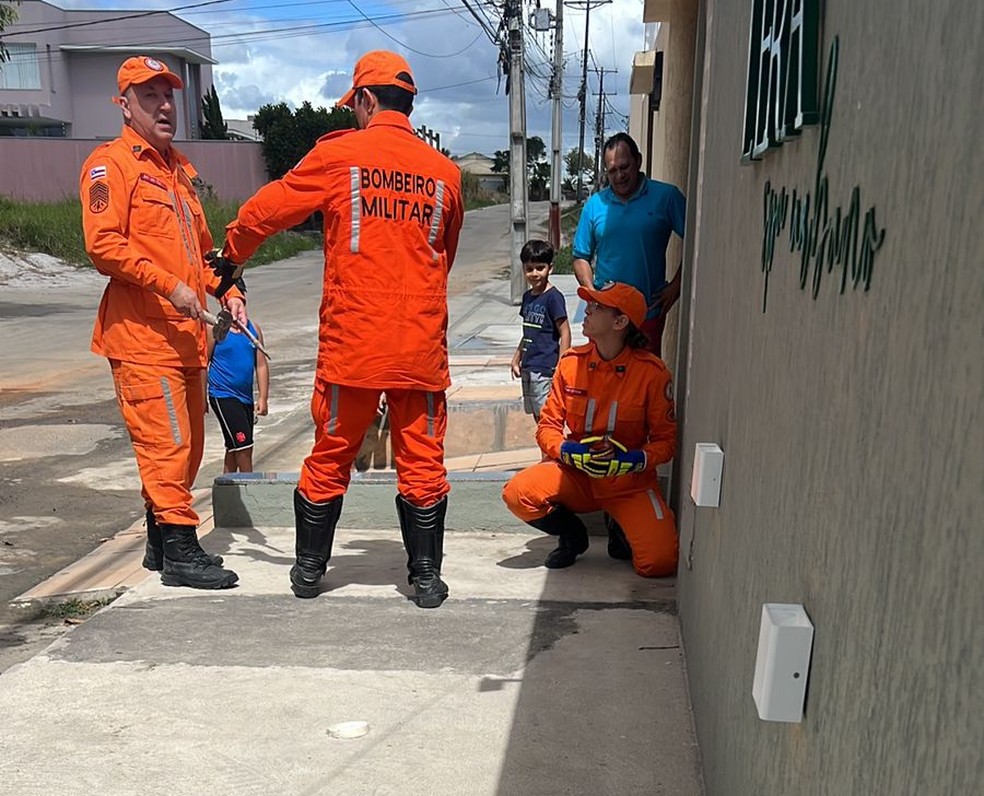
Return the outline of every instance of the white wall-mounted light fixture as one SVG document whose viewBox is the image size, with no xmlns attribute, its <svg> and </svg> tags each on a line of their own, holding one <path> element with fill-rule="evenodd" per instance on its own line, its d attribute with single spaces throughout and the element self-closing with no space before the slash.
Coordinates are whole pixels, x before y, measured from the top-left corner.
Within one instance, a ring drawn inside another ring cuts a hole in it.
<svg viewBox="0 0 984 796">
<path fill-rule="evenodd" d="M 814 628 L 803 606 L 799 604 L 763 603 L 753 687 L 753 697 L 761 720 L 796 723 L 802 721 L 812 647 Z"/>
<path fill-rule="evenodd" d="M 718 507 L 720 500 L 720 492 L 723 467 L 723 451 L 716 443 L 696 443 L 694 462 L 692 474 L 691 496 L 698 507 Z"/>
</svg>

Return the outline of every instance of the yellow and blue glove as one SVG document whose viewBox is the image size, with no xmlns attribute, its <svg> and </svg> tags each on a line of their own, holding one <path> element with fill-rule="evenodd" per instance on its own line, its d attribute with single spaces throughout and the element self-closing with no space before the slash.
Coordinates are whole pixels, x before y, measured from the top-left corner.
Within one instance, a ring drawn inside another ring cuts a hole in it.
<svg viewBox="0 0 984 796">
<path fill-rule="evenodd" d="M 591 457 L 591 447 L 587 444 L 566 440 L 561 444 L 560 453 L 560 460 L 562 463 L 587 473 L 591 474 L 588 469 Z"/>
<path fill-rule="evenodd" d="M 645 470 L 646 464 L 646 456 L 643 450 L 629 450 L 615 439 L 601 437 L 587 437 L 578 442 L 566 441 L 561 444 L 560 461 L 577 469 L 594 478 L 616 477 Z M 606 448 L 608 442 L 614 449 L 610 456 L 602 458 L 596 457 L 598 444 L 604 444 Z"/>
<path fill-rule="evenodd" d="M 629 450 L 614 439 L 609 439 L 615 449 L 611 458 L 607 463 L 608 467 L 606 476 L 615 477 L 645 470 L 646 466 L 646 455 L 644 451 L 639 449 Z"/>
</svg>

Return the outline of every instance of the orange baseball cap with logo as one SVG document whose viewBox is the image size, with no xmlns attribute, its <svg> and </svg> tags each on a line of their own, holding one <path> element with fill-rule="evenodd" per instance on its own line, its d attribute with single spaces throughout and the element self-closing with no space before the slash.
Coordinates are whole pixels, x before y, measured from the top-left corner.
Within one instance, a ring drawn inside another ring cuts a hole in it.
<svg viewBox="0 0 984 796">
<path fill-rule="evenodd" d="M 417 91 L 409 64 L 403 57 L 391 51 L 378 50 L 369 52 L 362 56 L 355 65 L 352 88 L 338 101 L 337 105 L 353 107 L 356 89 L 372 86 L 394 86 L 405 89 L 415 95 Z"/>
<path fill-rule="evenodd" d="M 118 85 L 121 96 L 129 86 L 145 83 L 157 77 L 164 77 L 174 89 L 183 89 L 184 85 L 180 77 L 169 69 L 163 62 L 148 56 L 134 56 L 125 60 L 118 71 Z"/>
<path fill-rule="evenodd" d="M 617 282 L 609 282 L 597 289 L 590 289 L 583 286 L 579 287 L 577 291 L 578 296 L 586 301 L 595 301 L 604 306 L 617 309 L 628 317 L 631 322 L 637 329 L 641 329 L 647 314 L 647 306 L 645 298 L 641 292 L 629 284 Z"/>
</svg>

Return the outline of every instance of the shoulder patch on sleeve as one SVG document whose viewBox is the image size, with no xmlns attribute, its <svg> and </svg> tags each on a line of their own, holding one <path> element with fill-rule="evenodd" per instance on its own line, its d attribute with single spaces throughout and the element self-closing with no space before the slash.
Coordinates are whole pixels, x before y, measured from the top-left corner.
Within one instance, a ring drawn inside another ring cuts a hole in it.
<svg viewBox="0 0 984 796">
<path fill-rule="evenodd" d="M 89 210 L 94 213 L 102 213 L 109 205 L 110 192 L 108 184 L 101 181 L 97 181 L 90 184 L 88 195 L 88 202 Z"/>
</svg>

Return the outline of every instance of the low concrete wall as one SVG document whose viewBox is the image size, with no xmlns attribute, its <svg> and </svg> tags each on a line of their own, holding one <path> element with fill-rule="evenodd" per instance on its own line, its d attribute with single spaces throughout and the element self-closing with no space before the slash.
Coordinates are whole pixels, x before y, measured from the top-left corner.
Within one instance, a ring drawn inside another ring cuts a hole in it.
<svg viewBox="0 0 984 796">
<path fill-rule="evenodd" d="M 93 150 L 104 142 L 88 139 L 27 138 L 0 137 L 0 195 L 22 201 L 54 201 L 77 197 L 81 165 Z M 221 200 L 243 201 L 268 181 L 259 143 L 228 141 L 180 141 L 175 144 L 193 163 L 201 178 Z"/>
<path fill-rule="evenodd" d="M 220 475 L 214 479 L 212 491 L 212 509 L 216 527 L 278 527 L 294 525 L 293 494 L 298 482 L 298 472 L 256 472 Z M 511 471 L 486 471 L 482 472 L 449 472 L 448 478 L 452 488 L 449 498 L 446 531 L 479 531 L 500 532 L 525 531 L 529 528 L 509 512 L 501 498 L 501 488 L 515 473 Z M 392 471 L 353 473 L 339 525 L 344 528 L 399 528 L 395 507 L 396 474 Z M 601 511 L 580 515 L 592 536 L 607 536 Z"/>
<path fill-rule="evenodd" d="M 217 477 L 213 484 L 212 506 L 216 527 L 234 527 L 294 526 L 293 493 L 298 481 L 298 472 L 278 473 L 236 473 Z M 518 530 L 524 527 L 507 509 L 500 496 L 502 486 L 513 473 L 506 472 L 462 473 L 449 473 L 452 490 L 449 500 L 446 527 L 448 531 L 461 530 Z M 345 501 L 340 523 L 341 527 L 372 528 L 399 528 L 395 507 L 396 477 L 394 471 L 354 473 Z"/>
</svg>

